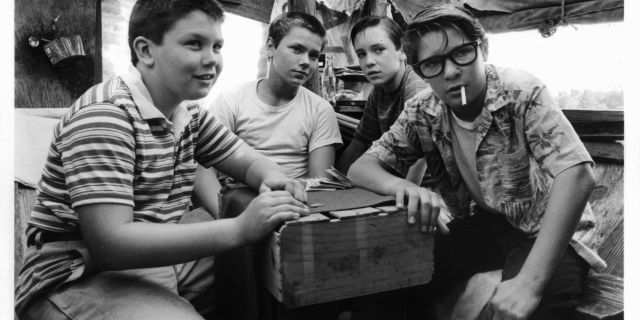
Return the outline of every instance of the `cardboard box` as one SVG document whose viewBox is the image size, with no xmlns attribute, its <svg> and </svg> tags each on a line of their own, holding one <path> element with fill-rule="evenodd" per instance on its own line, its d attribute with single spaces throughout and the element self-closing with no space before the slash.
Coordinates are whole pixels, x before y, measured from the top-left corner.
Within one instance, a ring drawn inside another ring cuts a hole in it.
<svg viewBox="0 0 640 320">
<path fill-rule="evenodd" d="M 259 251 L 261 267 L 262 282 L 275 298 L 289 307 L 298 307 L 424 284 L 430 282 L 433 269 L 433 235 L 419 232 L 416 224 L 411 226 L 406 223 L 406 211 L 398 210 L 394 207 L 365 208 L 313 214 L 300 220 L 288 223 L 272 234 Z"/>
</svg>

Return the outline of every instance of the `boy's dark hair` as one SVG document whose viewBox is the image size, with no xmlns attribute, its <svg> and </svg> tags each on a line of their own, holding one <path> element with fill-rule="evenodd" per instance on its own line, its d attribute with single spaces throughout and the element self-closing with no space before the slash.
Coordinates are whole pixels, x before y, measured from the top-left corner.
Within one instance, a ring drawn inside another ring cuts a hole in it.
<svg viewBox="0 0 640 320">
<path fill-rule="evenodd" d="M 390 39 L 395 46 L 396 50 L 401 48 L 401 43 L 403 34 L 402 29 L 395 21 L 385 16 L 366 16 L 355 23 L 350 32 L 350 38 L 352 45 L 355 45 L 354 42 L 357 35 L 361 32 L 370 27 L 381 25 L 385 28 Z"/>
<path fill-rule="evenodd" d="M 485 40 L 486 38 L 485 31 L 477 18 L 467 9 L 451 4 L 435 4 L 427 7 L 420 11 L 406 27 L 404 32 L 402 44 L 407 58 L 407 62 L 411 65 L 417 62 L 415 43 L 417 43 L 425 33 L 432 32 L 441 32 L 443 36 L 444 45 L 448 43 L 448 38 L 445 29 L 453 29 L 459 31 L 472 41 L 480 39 Z"/>
<path fill-rule="evenodd" d="M 137 0 L 134 6 L 129 20 L 128 37 L 128 42 L 131 53 L 131 61 L 134 66 L 138 63 L 138 59 L 133 47 L 133 43 L 134 39 L 140 36 L 146 37 L 157 44 L 161 44 L 165 33 L 172 28 L 175 22 L 192 12 L 198 10 L 202 11 L 215 20 L 220 22 L 224 21 L 224 12 L 220 4 L 215 0 Z"/>
<path fill-rule="evenodd" d="M 323 40 L 322 48 L 324 48 L 326 41 L 326 31 L 321 22 L 313 16 L 302 12 L 287 12 L 277 16 L 271 23 L 268 32 L 268 36 L 272 39 L 274 47 L 277 48 L 280 42 L 290 31 L 294 27 L 302 27 L 317 35 L 321 36 Z"/>
</svg>

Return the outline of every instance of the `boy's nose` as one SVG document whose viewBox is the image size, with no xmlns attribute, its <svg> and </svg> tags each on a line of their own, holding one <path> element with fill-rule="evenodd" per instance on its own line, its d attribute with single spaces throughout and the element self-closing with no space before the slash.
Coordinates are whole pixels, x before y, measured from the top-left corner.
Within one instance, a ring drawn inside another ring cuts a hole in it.
<svg viewBox="0 0 640 320">
<path fill-rule="evenodd" d="M 446 80 L 455 79 L 461 72 L 460 68 L 454 62 L 447 58 L 444 62 L 444 77 Z"/>
<path fill-rule="evenodd" d="M 208 50 L 203 54 L 202 61 L 204 65 L 217 65 L 221 58 L 221 54 L 217 53 L 212 50 Z"/>
<path fill-rule="evenodd" d="M 369 55 L 365 58 L 365 60 L 366 58 L 365 63 L 367 67 L 370 67 L 375 65 L 375 61 L 371 55 Z"/>
<path fill-rule="evenodd" d="M 310 59 L 308 55 L 306 55 L 302 54 L 300 60 L 300 64 L 304 66 L 309 66 L 310 62 Z"/>
</svg>

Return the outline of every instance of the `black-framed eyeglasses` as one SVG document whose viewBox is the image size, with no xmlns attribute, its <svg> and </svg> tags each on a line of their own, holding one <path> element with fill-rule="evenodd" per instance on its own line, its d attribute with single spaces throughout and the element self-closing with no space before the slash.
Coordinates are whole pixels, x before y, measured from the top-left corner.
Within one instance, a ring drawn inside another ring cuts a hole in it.
<svg viewBox="0 0 640 320">
<path fill-rule="evenodd" d="M 455 64 L 459 66 L 464 66 L 472 64 L 477 58 L 477 48 L 482 41 L 479 39 L 465 43 L 454 48 L 448 54 L 430 57 L 420 61 L 412 65 L 415 72 L 420 76 L 424 78 L 433 78 L 439 75 L 443 72 L 446 60 L 449 59 Z"/>
</svg>

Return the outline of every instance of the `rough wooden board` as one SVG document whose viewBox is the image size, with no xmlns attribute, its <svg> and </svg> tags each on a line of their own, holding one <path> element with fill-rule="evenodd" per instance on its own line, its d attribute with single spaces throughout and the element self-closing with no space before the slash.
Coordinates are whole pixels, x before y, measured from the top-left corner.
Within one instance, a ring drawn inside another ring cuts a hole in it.
<svg viewBox="0 0 640 320">
<path fill-rule="evenodd" d="M 22 185 L 14 182 L 14 261 L 14 279 L 17 278 L 18 273 L 26 247 L 26 244 L 24 240 L 24 233 L 26 229 L 29 216 L 36 199 L 36 190 L 32 188 L 22 186 Z"/>
<path fill-rule="evenodd" d="M 624 164 L 624 145 L 619 142 L 599 142 L 585 141 L 584 144 L 589 153 L 595 161 L 602 162 L 608 162 L 620 164 Z"/>
<path fill-rule="evenodd" d="M 313 213 L 307 216 L 303 217 L 302 217 L 296 220 L 290 221 L 288 221 L 284 224 L 288 225 L 303 224 L 308 223 L 312 223 L 325 222 L 330 220 L 328 217 L 322 214 L 318 213 Z"/>
<path fill-rule="evenodd" d="M 624 139 L 624 112 L 611 110 L 574 110 L 562 109 L 563 112 L 581 138 L 584 140 L 596 139 L 613 141 Z"/>
<path fill-rule="evenodd" d="M 266 285 L 275 297 L 288 306 L 301 306 L 337 300 L 426 283 L 430 280 L 433 264 L 432 255 L 433 237 L 407 225 L 403 214 L 393 215 L 359 217 L 342 221 L 299 225 L 286 225 L 280 232 L 271 237 L 270 245 L 278 245 L 263 251 L 264 259 L 271 264 L 265 272 L 278 272 L 264 275 Z"/>
<path fill-rule="evenodd" d="M 606 274 L 594 273 L 590 273 L 586 285 L 585 292 L 576 311 L 578 319 L 590 320 L 595 319 L 623 319 L 624 306 L 623 295 L 623 291 L 624 287 L 622 278 Z"/>
<path fill-rule="evenodd" d="M 264 23 L 268 24 L 273 6 L 274 0 L 219 0 L 224 10 L 231 13 Z"/>
<path fill-rule="evenodd" d="M 73 0 L 42 1 L 37 0 L 15 0 L 15 107 L 24 108 L 67 107 L 96 81 L 100 81 L 100 75 L 95 74 L 94 63 L 102 63 L 96 60 L 96 41 L 97 1 Z M 53 66 L 46 55 L 42 46 L 35 48 L 29 47 L 28 40 L 30 36 L 52 40 L 58 37 L 80 35 L 82 40 L 85 53 L 90 59 L 79 60 L 66 66 Z M 55 31 L 51 21 L 60 16 Z"/>
<path fill-rule="evenodd" d="M 620 277 L 624 275 L 623 264 L 624 257 L 623 255 L 624 241 L 623 237 L 624 191 L 624 166 L 619 164 L 599 163 L 594 167 L 594 175 L 596 179 L 596 187 L 590 199 L 591 206 L 597 218 L 597 228 L 602 242 L 598 252 L 601 256 L 610 265 L 603 271 L 605 273 Z"/>
</svg>

